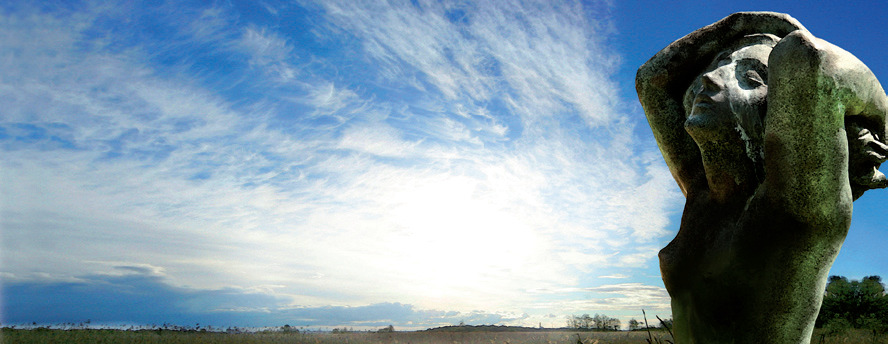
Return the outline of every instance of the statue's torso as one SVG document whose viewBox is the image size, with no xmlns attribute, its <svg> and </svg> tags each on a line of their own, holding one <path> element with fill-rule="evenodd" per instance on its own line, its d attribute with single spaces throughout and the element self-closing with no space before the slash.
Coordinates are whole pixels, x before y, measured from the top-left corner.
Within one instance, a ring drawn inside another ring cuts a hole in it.
<svg viewBox="0 0 888 344">
<path fill-rule="evenodd" d="M 690 196 L 685 208 L 680 231 L 676 237 L 660 254 L 661 270 L 665 284 L 673 300 L 673 315 L 678 332 L 694 337 L 677 339 L 678 343 L 765 343 L 805 343 L 810 336 L 810 325 L 817 314 L 823 293 L 823 282 L 840 247 L 851 217 L 839 219 L 831 225 L 845 228 L 820 228 L 785 212 L 777 205 L 771 204 L 760 192 L 747 200 L 731 204 L 719 204 L 708 199 L 705 195 L 698 197 Z M 808 338 L 785 339 L 800 333 Z M 823 241 L 822 233 L 829 233 L 833 237 Z M 704 322 L 707 326 L 693 326 Z"/>
</svg>

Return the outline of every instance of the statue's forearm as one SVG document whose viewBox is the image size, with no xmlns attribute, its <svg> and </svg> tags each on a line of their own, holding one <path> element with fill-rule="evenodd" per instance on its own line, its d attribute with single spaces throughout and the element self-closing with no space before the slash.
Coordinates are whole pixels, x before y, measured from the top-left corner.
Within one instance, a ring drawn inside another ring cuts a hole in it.
<svg viewBox="0 0 888 344">
<path fill-rule="evenodd" d="M 848 178 L 848 146 L 844 131 L 844 117 L 847 110 L 860 106 L 860 99 L 849 87 L 860 81 L 847 79 L 860 72 L 852 62 L 857 60 L 842 50 L 822 40 L 816 38 L 806 31 L 796 31 L 782 39 L 772 51 L 769 60 L 769 79 L 768 108 L 765 120 L 765 181 L 769 196 L 778 204 L 782 204 L 786 211 L 815 222 L 831 221 L 837 212 L 844 212 L 837 205 L 850 208 L 851 194 Z"/>
</svg>

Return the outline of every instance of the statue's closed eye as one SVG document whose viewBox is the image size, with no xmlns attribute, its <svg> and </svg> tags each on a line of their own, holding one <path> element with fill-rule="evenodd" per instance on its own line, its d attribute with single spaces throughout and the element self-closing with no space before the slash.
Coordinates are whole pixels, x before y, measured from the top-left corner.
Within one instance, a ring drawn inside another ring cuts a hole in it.
<svg viewBox="0 0 888 344">
<path fill-rule="evenodd" d="M 757 87 L 766 85 L 766 83 L 764 79 L 757 71 L 753 70 L 748 70 L 745 74 L 746 79 L 749 84 L 754 87 Z"/>
</svg>

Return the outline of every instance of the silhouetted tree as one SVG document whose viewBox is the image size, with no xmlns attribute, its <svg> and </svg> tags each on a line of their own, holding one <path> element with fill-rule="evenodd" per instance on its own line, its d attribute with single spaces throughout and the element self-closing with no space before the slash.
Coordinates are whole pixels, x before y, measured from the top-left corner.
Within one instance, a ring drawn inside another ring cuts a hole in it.
<svg viewBox="0 0 888 344">
<path fill-rule="evenodd" d="M 633 318 L 628 321 L 629 330 L 637 330 L 641 327 L 641 323 L 636 320 L 636 319 Z"/>
</svg>

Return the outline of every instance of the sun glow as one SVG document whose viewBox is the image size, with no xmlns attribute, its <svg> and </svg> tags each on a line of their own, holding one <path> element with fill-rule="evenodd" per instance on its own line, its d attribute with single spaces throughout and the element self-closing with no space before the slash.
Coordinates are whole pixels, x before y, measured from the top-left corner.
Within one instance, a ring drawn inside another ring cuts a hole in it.
<svg viewBox="0 0 888 344">
<path fill-rule="evenodd" d="M 403 261 L 413 270 L 421 272 L 427 282 L 434 286 L 429 290 L 434 294 L 440 294 L 450 289 L 470 288 L 489 278 L 494 274 L 518 272 L 538 248 L 532 228 L 520 220 L 520 215 L 510 211 L 507 204 L 498 204 L 493 197 L 478 192 L 484 182 L 465 177 L 450 177 L 403 193 L 400 197 L 400 206 L 393 210 L 401 237 L 392 245 L 401 251 Z"/>
</svg>

